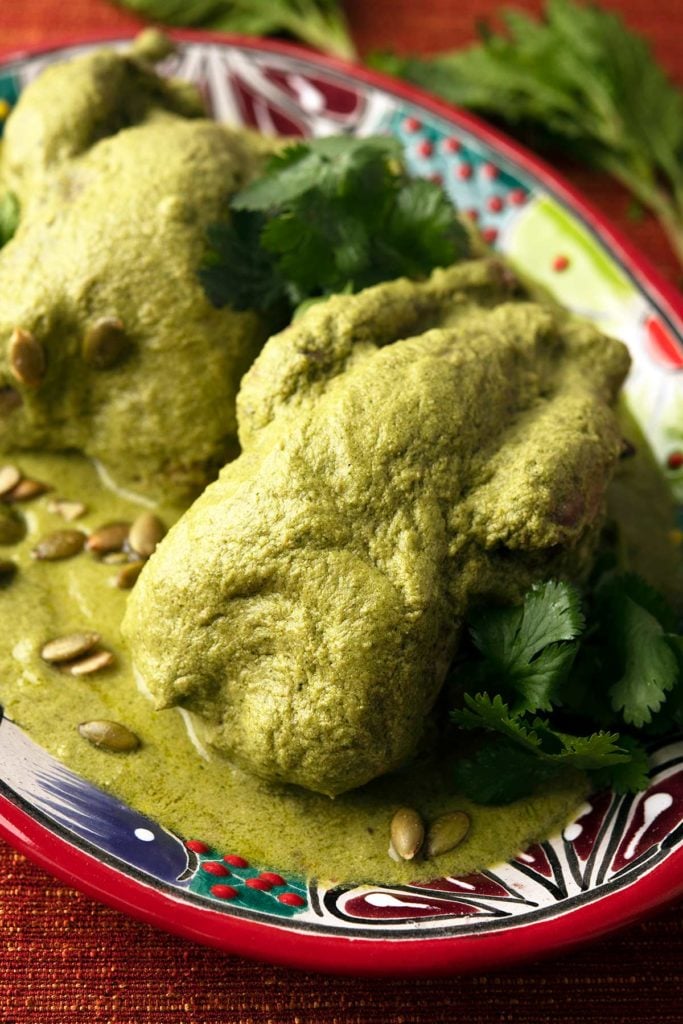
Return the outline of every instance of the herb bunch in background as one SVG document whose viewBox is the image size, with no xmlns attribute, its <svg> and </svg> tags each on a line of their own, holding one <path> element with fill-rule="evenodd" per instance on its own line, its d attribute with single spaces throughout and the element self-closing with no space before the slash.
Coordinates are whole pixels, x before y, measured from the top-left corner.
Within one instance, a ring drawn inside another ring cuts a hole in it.
<svg viewBox="0 0 683 1024">
<path fill-rule="evenodd" d="M 264 175 L 233 197 L 227 219 L 209 230 L 209 250 L 198 275 L 213 305 L 264 311 L 287 303 L 292 309 L 309 300 L 341 292 L 352 292 L 399 276 L 424 277 L 436 266 L 446 266 L 469 253 L 469 238 L 440 184 L 409 177 L 401 163 L 402 151 L 399 141 L 386 137 L 332 136 L 291 145 L 272 159 Z"/>
<path fill-rule="evenodd" d="M 614 176 L 627 187 L 640 205 L 656 214 L 679 258 L 683 262 L 683 92 L 668 80 L 643 38 L 628 29 L 618 14 L 571 0 L 547 0 L 542 21 L 516 10 L 503 11 L 504 32 L 496 32 L 486 23 L 479 25 L 479 44 L 427 57 L 377 53 L 368 61 L 372 66 L 406 79 L 454 103 L 495 118 L 538 150 L 566 151 L 572 159 L 582 159 Z M 161 23 L 264 35 L 284 33 L 334 55 L 353 59 L 356 55 L 340 0 L 115 0 L 122 5 Z"/>
<path fill-rule="evenodd" d="M 115 0 L 120 4 L 143 16 L 167 25 L 200 28 L 258 36 L 285 33 L 323 51 L 345 59 L 354 59 L 356 55 L 342 6 L 337 0 Z"/>
<path fill-rule="evenodd" d="M 637 575 L 608 573 L 585 599 L 569 583 L 552 581 L 532 587 L 521 607 L 484 610 L 470 618 L 471 651 L 459 664 L 457 678 L 462 681 L 460 707 L 451 712 L 451 721 L 462 729 L 475 731 L 480 738 L 473 751 L 455 764 L 457 787 L 476 803 L 505 804 L 532 793 L 536 787 L 570 767 L 588 772 L 596 786 L 609 786 L 617 792 L 633 792 L 647 787 L 647 758 L 644 743 L 648 737 L 683 727 L 683 637 L 677 631 L 675 618 L 663 598 Z"/>
<path fill-rule="evenodd" d="M 479 26 L 480 44 L 426 58 L 379 54 L 370 59 L 373 66 L 408 79 L 458 105 L 480 111 L 527 135 L 532 134 L 534 147 L 565 151 L 573 158 L 582 158 L 620 180 L 643 206 L 651 210 L 660 220 L 679 258 L 683 263 L 683 92 L 669 81 L 642 37 L 630 31 L 618 14 L 566 0 L 547 0 L 544 19 L 540 21 L 514 9 L 501 14 L 506 31 L 498 34 L 486 24 Z"/>
</svg>

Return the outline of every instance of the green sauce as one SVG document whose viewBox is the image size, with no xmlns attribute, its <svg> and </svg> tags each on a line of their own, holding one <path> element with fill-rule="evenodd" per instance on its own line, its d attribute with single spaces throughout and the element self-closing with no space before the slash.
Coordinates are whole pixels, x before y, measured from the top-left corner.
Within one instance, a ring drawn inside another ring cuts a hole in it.
<svg viewBox="0 0 683 1024">
<path fill-rule="evenodd" d="M 136 55 L 102 51 L 47 71 L 25 93 L 7 125 L 0 175 L 22 206 L 19 231 L 0 256 L 6 300 L 0 317 L 0 395 L 8 415 L 0 423 L 0 448 L 22 453 L 18 462 L 25 475 L 47 482 L 55 494 L 87 504 L 88 513 L 74 525 L 48 510 L 51 494 L 16 507 L 26 520 L 26 536 L 19 541 L 6 522 L 0 557 L 17 561 L 19 573 L 0 591 L 0 699 L 6 712 L 35 742 L 94 783 L 186 837 L 267 866 L 324 880 L 406 882 L 445 874 L 462 874 L 508 857 L 563 825 L 588 792 L 584 777 L 571 773 L 536 796 L 499 809 L 473 806 L 453 792 L 448 764 L 416 761 L 391 774 L 414 750 L 422 731 L 400 734 L 386 756 L 375 757 L 387 732 L 377 701 L 349 701 L 375 724 L 363 765 L 357 740 L 337 774 L 326 762 L 334 716 L 308 776 L 263 763 L 252 751 L 265 734 L 256 718 L 236 745 L 230 726 L 217 744 L 255 772 L 312 787 L 267 782 L 216 753 L 199 752 L 178 710 L 158 711 L 138 687 L 121 626 L 129 595 L 114 585 L 117 569 L 85 553 L 58 563 L 32 560 L 30 551 L 47 532 L 80 525 L 88 532 L 103 522 L 134 518 L 151 500 L 114 490 L 83 455 L 50 453 L 70 449 L 103 460 L 117 478 L 154 496 L 198 492 L 235 450 L 237 382 L 265 340 L 268 326 L 251 314 L 211 308 L 196 279 L 208 226 L 220 217 L 229 195 L 255 175 L 277 143 L 202 120 L 198 95 L 182 83 L 159 81 L 140 46 Z M 323 695 L 354 685 L 361 696 L 365 663 L 375 672 L 383 648 L 388 685 L 381 694 L 406 694 L 393 719 L 400 724 L 429 711 L 442 677 L 425 678 L 425 649 L 444 662 L 471 592 L 516 597 L 542 572 L 562 571 L 559 563 L 525 558 L 567 542 L 587 569 L 598 532 L 590 530 L 605 481 L 619 449 L 619 435 L 609 407 L 626 370 L 626 352 L 563 315 L 529 304 L 501 306 L 510 285 L 494 259 L 437 272 L 427 284 L 391 283 L 360 296 L 333 300 L 269 342 L 239 395 L 242 454 L 205 494 L 146 570 L 130 608 L 129 634 L 136 632 L 136 663 L 144 671 L 146 687 L 168 706 L 178 702 L 178 678 L 199 615 L 224 631 L 190 665 L 200 684 L 209 659 L 267 656 L 275 633 L 269 620 L 259 634 L 247 619 L 239 635 L 225 614 L 226 561 L 215 560 L 232 488 L 273 497 L 266 456 L 287 449 L 294 472 L 282 473 L 280 498 L 290 506 L 311 496 L 321 466 L 342 496 L 374 489 L 379 520 L 361 527 L 345 546 L 359 551 L 347 591 L 378 605 L 373 647 L 354 644 L 347 675 L 333 670 Z M 627 471 L 634 477 L 614 489 L 617 510 L 629 508 L 622 534 L 624 561 L 641 569 L 640 523 L 651 523 L 646 574 L 670 574 L 673 563 L 663 538 L 669 521 L 655 472 L 642 458 Z M 463 809 L 471 816 L 470 834 L 457 849 L 431 861 L 396 863 L 388 856 L 389 823 L 401 805 L 413 807 L 427 820 Z M 76 679 L 43 662 L 39 650 L 53 638 L 90 629 L 100 633 L 117 662 L 105 671 Z M 78 732 L 78 723 L 94 719 L 116 719 L 141 737 L 140 749 L 127 755 L 95 750 Z M 240 572 L 281 526 L 278 506 L 270 520 L 246 508 L 245 524 L 255 526 L 235 560 L 238 602 L 258 591 Z M 412 511 L 420 529 L 397 531 L 409 541 L 404 551 L 391 533 L 408 513 L 394 470 L 409 480 L 434 477 L 430 501 L 415 501 Z M 400 590 L 410 619 L 428 623 L 397 659 L 386 637 L 396 617 L 392 601 Z M 487 551 L 509 544 L 517 561 L 516 587 L 496 557 L 476 558 L 464 552 L 454 572 L 451 558 L 469 532 Z M 467 327 L 472 356 L 433 358 L 436 328 Z M 286 761 L 307 716 L 316 730 L 322 721 L 318 707 L 286 720 L 280 752 Z M 336 550 L 337 516 L 323 522 L 324 502 L 314 501 L 310 532 Z M 209 704 L 222 668 L 181 699 L 201 715 Z M 362 420 L 365 431 L 382 438 L 383 476 L 373 470 L 356 426 Z M 343 639 L 348 623 L 336 571 L 327 573 L 330 603 Z M 497 421 L 520 422 L 529 437 L 510 431 L 507 448 L 486 449 Z M 18 341 L 33 352 L 34 375 L 18 374 L 11 355 Z M 363 560 L 369 544 L 392 587 L 383 591 Z M 166 567 L 164 584 L 189 580 L 182 604 L 153 575 Z M 120 348 L 102 365 L 102 331 L 115 331 Z M 305 564 L 300 574 L 316 609 L 321 587 Z M 544 420 L 532 414 L 555 387 L 560 400 Z M 169 527 L 186 510 L 163 503 L 155 509 Z M 537 367 L 524 357 L 554 327 Z M 299 656 L 304 646 L 281 627 L 278 642 Z M 605 408 L 582 404 L 589 377 Z M 304 519 L 297 508 L 288 540 L 295 547 Z M 305 418 L 308 404 L 323 409 L 323 428 Z M 442 505 L 468 513 L 460 523 L 455 512 L 443 531 Z M 499 335 L 520 341 L 498 360 Z M 339 446 L 339 424 L 350 426 L 348 454 Z M 426 448 L 414 447 L 414 423 L 420 420 Z M 584 435 L 598 435 L 602 442 L 582 455 Z M 177 628 L 170 614 L 184 606 L 186 631 Z M 450 409 L 458 382 L 460 423 Z M 224 708 L 218 705 L 212 724 L 222 726 Z M 233 703 L 240 713 L 247 705 L 241 692 Z"/>
<path fill-rule="evenodd" d="M 236 852 L 264 866 L 330 880 L 367 880 L 390 883 L 466 872 L 503 859 L 566 823 L 587 792 L 584 778 L 572 775 L 536 796 L 504 808 L 475 807 L 450 791 L 447 768 L 416 767 L 335 799 L 296 788 L 265 783 L 215 754 L 205 761 L 193 746 L 180 715 L 174 710 L 157 712 L 136 686 L 119 629 L 128 594 L 112 585 L 118 567 L 106 565 L 86 553 L 61 562 L 35 562 L 29 552 L 43 534 L 66 526 L 63 519 L 47 511 L 50 494 L 19 507 L 27 519 L 27 537 L 18 545 L 0 549 L 3 558 L 14 557 L 20 568 L 12 585 L 0 591 L 0 699 L 8 716 L 19 724 L 32 738 L 69 767 L 185 837 L 200 838 L 220 850 Z M 135 518 L 142 508 L 104 486 L 91 463 L 79 456 L 25 455 L 18 461 L 23 473 L 51 484 L 55 494 L 85 502 L 89 513 L 72 525 L 89 531 L 110 520 Z M 396 863 L 387 855 L 390 819 L 400 805 L 416 806 L 427 820 L 454 808 L 469 812 L 473 823 L 467 839 L 454 852 L 418 864 Z M 110 670 L 77 680 L 43 663 L 38 651 L 47 640 L 82 628 L 100 631 L 103 645 L 116 653 L 116 665 Z M 120 720 L 140 736 L 142 748 L 134 754 L 116 755 L 92 748 L 77 732 L 78 723 L 99 717 Z M 158 511 L 169 526 L 181 510 L 161 506 Z"/>
</svg>

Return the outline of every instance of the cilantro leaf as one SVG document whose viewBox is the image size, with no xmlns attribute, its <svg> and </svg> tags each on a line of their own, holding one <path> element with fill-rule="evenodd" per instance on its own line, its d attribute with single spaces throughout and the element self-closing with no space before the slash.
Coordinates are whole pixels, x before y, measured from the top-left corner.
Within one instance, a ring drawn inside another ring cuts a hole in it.
<svg viewBox="0 0 683 1024">
<path fill-rule="evenodd" d="M 560 769 L 555 765 L 540 762 L 533 755 L 508 740 L 483 743 L 472 755 L 457 761 L 454 767 L 454 781 L 458 791 L 472 801 L 480 804 L 498 806 L 505 805 L 532 794 L 541 783 L 557 776 Z"/>
<path fill-rule="evenodd" d="M 410 276 L 423 276 L 435 267 L 448 265 L 453 259 L 453 254 L 463 255 L 467 249 L 466 231 L 455 217 L 453 208 L 442 189 L 425 179 L 405 180 L 397 194 L 395 203 L 387 215 L 386 233 L 375 240 L 377 257 L 389 266 L 394 265 L 398 274 L 404 273 Z"/>
<path fill-rule="evenodd" d="M 628 736 L 621 736 L 619 742 L 621 747 L 630 754 L 630 759 L 591 771 L 590 775 L 596 789 L 609 787 L 619 794 L 632 793 L 646 789 L 649 783 L 649 764 L 646 750 L 635 738 Z"/>
<path fill-rule="evenodd" d="M 658 734 L 683 724 L 683 636 L 676 633 L 674 615 L 663 598 L 641 578 L 632 574 L 615 575 L 612 571 L 598 578 L 586 604 L 589 615 L 586 623 L 577 590 L 565 584 L 549 583 L 534 587 L 527 593 L 522 607 L 488 610 L 474 615 L 470 633 L 479 655 L 459 664 L 459 672 L 471 688 L 464 693 L 463 706 L 450 712 L 451 722 L 465 729 L 479 732 L 482 739 L 474 753 L 456 763 L 456 783 L 471 799 L 486 803 L 507 802 L 534 789 L 533 765 L 537 766 L 538 782 L 565 768 L 587 771 L 596 786 L 610 786 L 617 792 L 635 792 L 648 786 L 648 761 L 645 749 L 634 735 L 621 733 L 624 724 Z M 542 704 L 548 715 L 533 714 Z"/>
<path fill-rule="evenodd" d="M 501 733 L 516 744 L 536 753 L 540 750 L 541 743 L 536 733 L 523 719 L 511 712 L 509 708 L 500 695 L 491 696 L 487 693 L 479 693 L 475 696 L 465 694 L 465 708 L 451 710 L 450 717 L 454 723 L 466 729 L 484 729 Z"/>
<path fill-rule="evenodd" d="M 627 760 L 629 756 L 619 745 L 620 735 L 602 731 L 586 736 L 577 736 L 553 729 L 547 719 L 536 717 L 531 721 L 522 714 L 510 710 L 498 694 L 492 698 L 487 693 L 480 693 L 475 696 L 467 694 L 465 698 L 465 708 L 451 711 L 451 720 L 462 727 L 469 729 L 481 729 L 502 733 L 507 739 L 531 753 L 541 760 L 567 765 L 583 770 L 600 768 Z"/>
<path fill-rule="evenodd" d="M 19 203 L 14 193 L 7 191 L 0 199 L 0 248 L 6 244 L 13 236 L 17 228 L 19 220 Z"/>
<path fill-rule="evenodd" d="M 209 229 L 208 236 L 210 247 L 198 272 L 199 279 L 210 301 L 218 308 L 228 304 L 237 310 L 257 309 L 263 311 L 270 309 L 286 295 L 286 287 L 273 258 L 260 244 L 260 238 L 264 223 L 263 217 L 258 214 L 235 212 L 229 223 L 212 225 Z"/>
<path fill-rule="evenodd" d="M 572 665 L 576 652 L 576 644 L 567 642 L 577 639 L 585 625 L 579 594 L 569 583 L 550 581 L 533 587 L 526 595 L 522 608 L 491 609 L 481 612 L 472 618 L 471 635 L 475 645 L 484 656 L 490 667 L 490 678 L 497 678 L 499 686 L 516 694 L 516 708 L 531 711 L 551 708 L 558 689 Z"/>
<path fill-rule="evenodd" d="M 387 159 L 402 160 L 401 144 L 391 136 L 374 136 L 362 138 L 340 135 L 307 140 L 287 147 L 269 161 L 265 174 L 240 191 L 231 201 L 232 209 L 246 209 L 267 212 L 284 209 L 295 200 L 312 191 L 333 195 L 347 193 L 359 174 L 372 165 L 383 167 Z"/>
<path fill-rule="evenodd" d="M 626 573 L 619 576 L 619 587 L 637 604 L 641 606 L 651 614 L 667 632 L 675 631 L 677 623 L 675 614 L 663 595 L 636 573 Z"/>
<path fill-rule="evenodd" d="M 586 736 L 571 735 L 550 728 L 549 723 L 536 719 L 534 725 L 541 739 L 546 745 L 560 743 L 560 749 L 552 753 L 544 751 L 542 757 L 581 770 L 587 770 L 603 768 L 630 761 L 630 754 L 621 746 L 622 740 L 618 733 L 599 731 Z"/>
<path fill-rule="evenodd" d="M 610 627 L 613 634 L 612 642 L 619 660 L 620 676 L 609 689 L 612 708 L 623 715 L 624 721 L 638 727 L 650 722 L 653 714 L 661 708 L 667 694 L 675 685 L 679 676 L 678 662 L 661 625 L 651 613 L 635 601 L 623 590 L 615 586 L 602 596 L 607 609 Z"/>
<path fill-rule="evenodd" d="M 231 304 L 237 308 L 268 309 L 268 304 L 286 296 L 292 308 L 317 297 L 362 288 L 404 275 L 424 277 L 436 266 L 445 265 L 468 253 L 469 239 L 443 189 L 432 182 L 410 180 L 400 162 L 401 146 L 394 138 L 332 136 L 289 146 L 271 160 L 265 174 L 233 197 L 233 230 L 215 227 L 209 237 L 210 249 L 199 276 L 211 301 L 218 306 Z"/>
<path fill-rule="evenodd" d="M 286 32 L 316 48 L 349 60 L 355 59 L 356 53 L 342 6 L 337 0 L 115 0 L 119 4 L 156 21 L 171 25 L 198 27 L 257 36 L 277 34 Z"/>
</svg>

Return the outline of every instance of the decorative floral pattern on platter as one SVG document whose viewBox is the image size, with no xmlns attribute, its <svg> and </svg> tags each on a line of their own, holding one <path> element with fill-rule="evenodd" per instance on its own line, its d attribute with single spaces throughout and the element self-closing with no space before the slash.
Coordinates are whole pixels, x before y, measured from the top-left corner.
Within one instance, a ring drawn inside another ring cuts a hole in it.
<svg viewBox="0 0 683 1024">
<path fill-rule="evenodd" d="M 177 899 L 292 928 L 350 936 L 415 937 L 416 930 L 436 936 L 479 933 L 569 913 L 573 908 L 635 883 L 683 845 L 683 740 L 662 741 L 651 749 L 651 783 L 647 792 L 623 798 L 607 792 L 594 795 L 564 832 L 524 852 L 509 862 L 463 878 L 442 878 L 418 885 L 394 887 L 333 887 L 279 875 L 276 865 L 252 866 L 237 852 L 211 850 L 199 838 L 183 839 L 74 775 L 32 742 L 13 722 L 0 719 L 0 793 L 68 842 Z M 539 178 L 480 137 L 470 125 L 440 117 L 391 93 L 296 57 L 255 49 L 189 42 L 165 63 L 164 71 L 197 81 L 215 118 L 292 136 L 389 132 L 402 139 L 411 171 L 442 181 L 456 205 L 480 227 L 484 238 L 569 307 L 626 341 L 635 362 L 628 384 L 629 401 L 678 497 L 683 503 L 683 324 L 635 267 L 619 262 L 594 226 L 587 223 Z M 4 120 L 22 87 L 50 63 L 90 47 L 77 47 L 17 62 L 0 68 L 0 123 Z"/>
<path fill-rule="evenodd" d="M 68 841 L 116 864 L 119 869 L 192 900 L 204 900 L 233 914 L 292 921 L 300 927 L 358 935 L 389 931 L 393 935 L 448 928 L 448 935 L 496 929 L 522 917 L 527 921 L 563 914 L 583 902 L 599 900 L 606 892 L 632 884 L 683 843 L 683 740 L 665 742 L 651 751 L 651 785 L 645 793 L 620 797 L 608 792 L 593 795 L 563 832 L 518 854 L 511 862 L 460 878 L 438 878 L 429 882 L 399 887 L 357 886 L 332 887 L 282 875 L 271 867 L 254 866 L 237 853 L 215 851 L 198 839 L 185 840 L 77 776 L 40 748 L 8 718 L 0 720 L 0 794 L 26 807 Z"/>
</svg>

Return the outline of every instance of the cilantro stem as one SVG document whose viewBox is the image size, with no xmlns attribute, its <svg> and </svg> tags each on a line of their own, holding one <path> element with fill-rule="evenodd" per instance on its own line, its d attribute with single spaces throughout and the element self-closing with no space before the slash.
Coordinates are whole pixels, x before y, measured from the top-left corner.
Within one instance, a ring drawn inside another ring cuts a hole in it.
<svg viewBox="0 0 683 1024">
<path fill-rule="evenodd" d="M 602 168 L 623 184 L 640 203 L 644 207 L 650 210 L 657 218 L 679 262 L 683 265 L 683 196 L 672 195 L 662 188 L 654 184 L 644 176 L 634 172 L 618 161 L 605 157 L 599 161 Z"/>
<path fill-rule="evenodd" d="M 113 0 L 118 4 L 156 21 L 169 25 L 200 27 L 252 35 L 272 35 L 284 32 L 326 53 L 348 60 L 356 59 L 357 55 L 341 3 L 336 0 Z"/>
<path fill-rule="evenodd" d="M 301 8 L 301 14 L 293 9 L 283 13 L 282 22 L 285 29 L 295 37 L 322 51 L 345 60 L 356 60 L 358 55 L 350 35 L 345 15 L 341 9 L 337 10 L 332 6 L 323 10 L 316 2 L 296 5 Z"/>
</svg>

